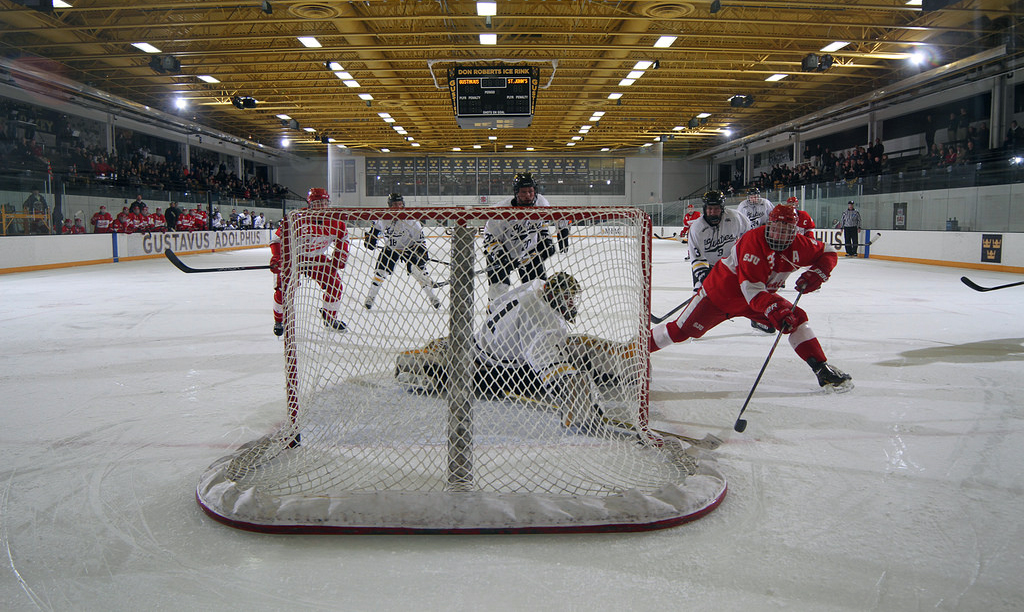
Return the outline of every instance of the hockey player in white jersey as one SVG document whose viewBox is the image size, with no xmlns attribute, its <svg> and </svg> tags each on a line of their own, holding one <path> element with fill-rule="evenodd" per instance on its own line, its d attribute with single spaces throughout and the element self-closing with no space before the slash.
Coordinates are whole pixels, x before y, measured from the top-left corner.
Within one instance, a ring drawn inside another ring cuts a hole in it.
<svg viewBox="0 0 1024 612">
<path fill-rule="evenodd" d="M 739 238 L 750 228 L 748 218 L 736 211 L 725 208 L 725 195 L 719 191 L 709 191 L 702 196 L 703 206 L 703 214 L 690 225 L 688 244 L 694 291 L 698 291 L 713 266 L 721 259 L 729 255 Z"/>
<path fill-rule="evenodd" d="M 558 248 L 549 233 L 549 223 L 542 220 L 525 220 L 515 221 L 492 219 L 486 223 L 484 231 L 484 243 L 487 255 L 488 298 L 492 302 L 510 289 L 511 272 L 516 270 L 522 283 L 546 278 L 544 262 L 558 251 L 563 252 L 568 249 L 569 227 L 565 224 L 558 224 Z M 546 207 L 551 205 L 544 196 L 536 193 L 536 181 L 530 172 L 516 174 L 513 187 L 514 196 L 509 205 L 519 207 Z"/>
<path fill-rule="evenodd" d="M 576 298 L 580 291 L 579 282 L 569 273 L 557 272 L 549 280 L 535 279 L 501 296 L 494 301 L 491 313 L 476 336 L 478 371 L 478 386 L 482 394 L 501 396 L 505 394 L 533 397 L 546 395 L 559 410 L 566 426 L 574 425 L 584 430 L 598 425 L 597 388 L 590 376 L 584 372 L 568 350 L 569 326 L 577 315 Z"/>
<path fill-rule="evenodd" d="M 747 192 L 747 198 L 740 203 L 737 208 L 738 212 L 747 217 L 750 223 L 750 228 L 754 229 L 767 223 L 769 213 L 774 207 L 771 201 L 761 196 L 758 188 L 750 188 Z"/>
<path fill-rule="evenodd" d="M 391 274 L 399 261 L 405 262 L 407 270 L 420 286 L 434 308 L 439 308 L 440 301 L 433 291 L 433 283 L 426 268 L 429 257 L 421 222 L 415 220 L 401 219 L 382 220 L 377 219 L 368 233 L 364 245 L 368 250 L 378 249 L 378 256 L 371 286 L 364 303 L 365 308 L 371 309 L 383 284 Z M 391 193 L 388 197 L 388 209 L 404 209 L 404 197 L 398 193 Z"/>
</svg>

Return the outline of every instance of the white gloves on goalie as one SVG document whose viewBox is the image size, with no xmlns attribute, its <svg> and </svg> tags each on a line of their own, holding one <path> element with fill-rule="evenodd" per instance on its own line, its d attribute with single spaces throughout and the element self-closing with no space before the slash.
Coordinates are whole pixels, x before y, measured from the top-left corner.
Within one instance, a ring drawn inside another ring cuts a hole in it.
<svg viewBox="0 0 1024 612">
<path fill-rule="evenodd" d="M 548 386 L 550 399 L 562 416 L 564 426 L 569 427 L 574 426 L 584 431 L 592 431 L 602 427 L 602 415 L 600 407 L 597 401 L 598 393 L 596 385 L 592 379 L 583 372 L 567 366 L 564 370 L 556 374 L 554 381 Z"/>
</svg>

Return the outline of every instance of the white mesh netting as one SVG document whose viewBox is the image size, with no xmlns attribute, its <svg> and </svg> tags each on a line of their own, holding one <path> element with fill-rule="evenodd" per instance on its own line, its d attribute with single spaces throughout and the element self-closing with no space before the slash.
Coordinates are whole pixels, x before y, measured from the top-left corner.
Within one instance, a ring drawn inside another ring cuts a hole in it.
<svg viewBox="0 0 1024 612">
<path fill-rule="evenodd" d="M 211 466 L 198 485 L 198 501 L 211 516 L 234 526 L 265 531 L 455 532 L 640 529 L 674 525 L 707 513 L 724 497 L 725 482 L 711 461 L 673 440 L 664 441 L 646 431 L 651 228 L 646 214 L 631 208 L 430 208 L 376 210 L 332 209 L 291 212 L 282 237 L 287 415 L 281 429 L 246 445 Z M 335 247 L 327 247 L 344 227 L 350 242 L 344 269 L 331 268 Z"/>
</svg>

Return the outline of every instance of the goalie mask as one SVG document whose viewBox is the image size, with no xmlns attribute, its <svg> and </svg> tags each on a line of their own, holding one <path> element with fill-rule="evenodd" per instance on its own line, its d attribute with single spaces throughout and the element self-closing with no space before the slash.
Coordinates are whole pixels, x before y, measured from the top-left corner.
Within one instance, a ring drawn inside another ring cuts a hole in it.
<svg viewBox="0 0 1024 612">
<path fill-rule="evenodd" d="M 404 199 L 402 195 L 398 193 L 394 192 L 388 195 L 388 204 L 389 208 L 404 208 Z"/>
<path fill-rule="evenodd" d="M 767 242 L 770 248 L 776 251 L 784 250 L 791 245 L 798 231 L 798 217 L 795 207 L 787 205 L 777 205 L 769 215 L 765 234 Z"/>
<path fill-rule="evenodd" d="M 708 191 L 702 197 L 703 205 L 703 216 L 706 222 L 712 226 L 716 226 L 720 223 L 725 207 L 725 201 L 724 194 L 719 191 Z"/>
<path fill-rule="evenodd" d="M 329 196 L 326 190 L 322 188 L 311 188 L 308 193 L 307 198 L 307 206 L 312 209 L 329 208 Z"/>
<path fill-rule="evenodd" d="M 577 314 L 575 299 L 580 290 L 580 286 L 577 280 L 571 275 L 565 272 L 558 272 L 545 282 L 544 296 L 551 308 L 560 313 L 567 322 L 573 322 Z"/>
<path fill-rule="evenodd" d="M 536 200 L 536 182 L 531 172 L 524 173 L 517 173 L 514 180 L 513 189 L 514 198 L 512 204 L 515 206 L 531 206 L 535 204 Z"/>
</svg>

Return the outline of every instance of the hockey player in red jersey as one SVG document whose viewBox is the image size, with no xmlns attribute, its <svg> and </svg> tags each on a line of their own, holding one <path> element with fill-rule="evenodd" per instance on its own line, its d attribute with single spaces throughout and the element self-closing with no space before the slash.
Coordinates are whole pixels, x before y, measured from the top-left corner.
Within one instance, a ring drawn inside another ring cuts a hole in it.
<svg viewBox="0 0 1024 612">
<path fill-rule="evenodd" d="M 316 281 L 323 291 L 323 307 L 319 310 L 325 326 L 338 331 L 345 331 L 347 327 L 345 322 L 337 318 L 337 312 L 343 288 L 339 273 L 345 266 L 349 252 L 349 239 L 345 222 L 339 218 L 317 218 L 314 223 L 300 215 L 296 219 L 293 246 L 287 217 L 276 231 L 270 245 L 272 253 L 270 268 L 275 275 L 274 310 L 274 334 L 280 336 L 284 334 L 283 319 L 283 308 L 286 278 L 280 274 L 284 256 L 293 250 L 300 274 Z M 321 188 L 311 188 L 307 196 L 307 210 L 317 210 L 329 207 L 329 197 L 327 191 Z"/>
<path fill-rule="evenodd" d="M 111 226 L 113 222 L 113 218 L 107 210 L 105 206 L 100 206 L 100 210 L 91 217 L 91 223 L 94 229 L 94 233 L 110 233 L 113 231 Z"/>
<path fill-rule="evenodd" d="M 165 233 L 167 231 L 166 218 L 160 207 L 156 207 L 154 213 L 149 215 L 149 219 L 150 231 L 153 232 Z"/>
<path fill-rule="evenodd" d="M 683 218 L 683 224 L 681 232 L 681 238 L 686 239 L 688 238 L 689 229 L 692 223 L 701 216 L 701 212 L 695 209 L 693 203 L 689 203 L 687 207 L 687 211 Z"/>
<path fill-rule="evenodd" d="M 770 212 L 767 225 L 746 232 L 738 242 L 730 255 L 716 264 L 704 281 L 701 289 L 677 319 L 653 327 L 649 346 L 652 352 L 689 339 L 702 337 L 706 332 L 729 318 L 740 316 L 774 327 L 789 335 L 789 340 L 796 353 L 812 368 L 821 387 L 840 392 L 852 389 L 851 377 L 829 364 L 820 344 L 809 325 L 806 312 L 779 295 L 777 291 L 791 274 L 801 268 L 810 268 L 799 275 L 795 288 L 801 293 L 814 292 L 824 283 L 837 263 L 837 252 L 830 246 L 798 231 L 798 216 L 793 206 L 779 205 Z"/>
<path fill-rule="evenodd" d="M 813 231 L 816 226 L 811 216 L 805 210 L 799 209 L 799 199 L 795 197 L 788 197 L 786 204 L 795 208 L 798 216 L 798 220 L 797 225 L 800 232 L 813 237 Z"/>
</svg>

